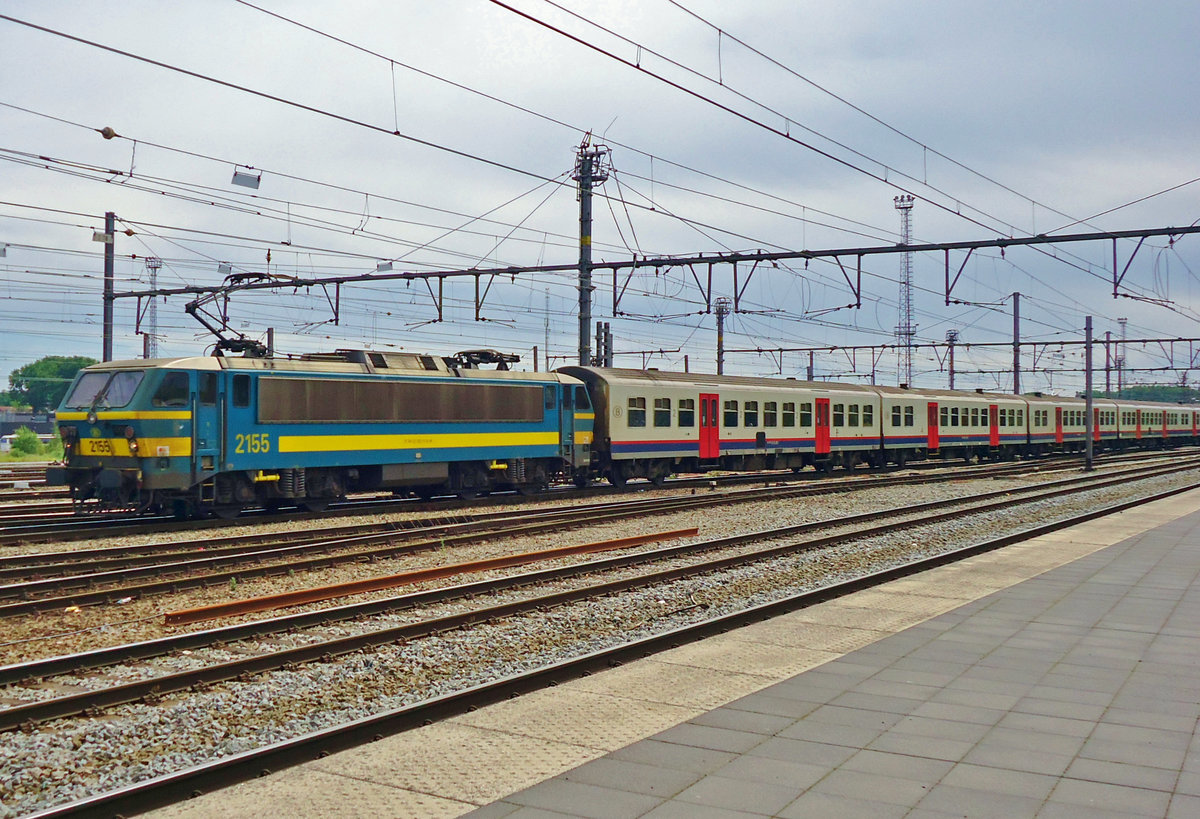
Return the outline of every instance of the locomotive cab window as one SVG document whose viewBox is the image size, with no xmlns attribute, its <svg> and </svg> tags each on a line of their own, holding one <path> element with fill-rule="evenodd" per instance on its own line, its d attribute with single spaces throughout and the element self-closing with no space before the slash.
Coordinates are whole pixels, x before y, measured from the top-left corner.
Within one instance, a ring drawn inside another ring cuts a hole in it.
<svg viewBox="0 0 1200 819">
<path fill-rule="evenodd" d="M 189 392 L 188 373 L 173 371 L 166 374 L 151 400 L 152 405 L 158 407 L 186 407 L 189 403 Z"/>
<path fill-rule="evenodd" d="M 122 407 L 128 404 L 144 376 L 144 371 L 133 371 L 101 372 L 85 373 L 76 385 L 65 405 L 74 408 L 86 408 L 94 405 L 98 407 Z"/>
<path fill-rule="evenodd" d="M 694 399 L 680 399 L 678 407 L 678 422 L 680 427 L 693 427 L 695 424 L 695 403 Z"/>
<path fill-rule="evenodd" d="M 546 410 L 554 410 L 556 403 L 555 386 L 546 386 L 543 388 L 544 398 L 544 406 Z"/>
<path fill-rule="evenodd" d="M 628 402 L 627 423 L 629 427 L 646 427 L 646 399 L 643 397 L 629 397 Z"/>
<path fill-rule="evenodd" d="M 586 388 L 582 386 L 577 386 L 574 388 L 575 400 L 575 405 L 578 410 L 591 410 L 591 405 L 590 400 L 587 394 Z"/>
<path fill-rule="evenodd" d="M 671 400 L 668 398 L 654 398 L 654 427 L 671 427 Z"/>
<path fill-rule="evenodd" d="M 250 406 L 250 397 L 251 391 L 250 376 L 246 374 L 236 374 L 233 379 L 233 406 L 243 408 Z"/>
</svg>

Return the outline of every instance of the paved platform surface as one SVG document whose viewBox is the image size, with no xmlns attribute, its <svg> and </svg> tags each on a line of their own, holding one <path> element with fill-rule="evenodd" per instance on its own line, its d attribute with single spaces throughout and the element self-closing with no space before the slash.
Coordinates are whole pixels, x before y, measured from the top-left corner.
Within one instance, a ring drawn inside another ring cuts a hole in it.
<svg viewBox="0 0 1200 819">
<path fill-rule="evenodd" d="M 290 816 L 659 817 L 1200 816 L 1200 741 L 1194 739 L 1200 699 L 1200 494 L 1193 492 L 824 604 L 311 763 L 156 812 L 155 816 Z"/>
</svg>

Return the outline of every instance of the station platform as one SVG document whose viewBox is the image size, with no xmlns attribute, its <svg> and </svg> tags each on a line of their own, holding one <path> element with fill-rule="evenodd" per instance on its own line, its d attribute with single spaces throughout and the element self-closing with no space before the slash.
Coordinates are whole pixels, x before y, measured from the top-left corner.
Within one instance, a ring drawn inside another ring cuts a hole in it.
<svg viewBox="0 0 1200 819">
<path fill-rule="evenodd" d="M 865 591 L 342 753 L 155 812 L 158 817 L 342 816 L 369 817 L 699 817 L 1198 816 L 1200 804 L 1200 489 Z"/>
</svg>

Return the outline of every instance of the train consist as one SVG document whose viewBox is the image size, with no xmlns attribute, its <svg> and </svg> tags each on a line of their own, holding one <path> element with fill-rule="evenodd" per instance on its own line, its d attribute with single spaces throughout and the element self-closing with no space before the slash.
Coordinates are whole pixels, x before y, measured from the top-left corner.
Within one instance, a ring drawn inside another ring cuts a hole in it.
<svg viewBox="0 0 1200 819">
<path fill-rule="evenodd" d="M 386 490 L 423 496 L 503 490 L 536 491 L 555 481 L 586 483 L 600 477 L 618 485 L 640 477 L 657 484 L 677 472 L 882 466 L 933 457 L 952 459 L 1028 457 L 1085 447 L 1085 401 L 1077 398 L 894 388 L 847 384 L 568 366 L 548 374 L 479 369 L 480 361 L 505 362 L 509 357 L 480 350 L 450 358 L 399 353 L 341 351 L 293 358 L 207 357 L 109 362 L 81 370 L 57 412 L 65 464 L 49 470 L 48 483 L 68 486 L 81 508 L 128 508 L 188 515 L 236 515 L 243 507 L 295 505 L 318 509 L 351 492 Z M 1101 448 L 1156 447 L 1199 441 L 1200 407 L 1095 399 L 1094 442 Z"/>
</svg>

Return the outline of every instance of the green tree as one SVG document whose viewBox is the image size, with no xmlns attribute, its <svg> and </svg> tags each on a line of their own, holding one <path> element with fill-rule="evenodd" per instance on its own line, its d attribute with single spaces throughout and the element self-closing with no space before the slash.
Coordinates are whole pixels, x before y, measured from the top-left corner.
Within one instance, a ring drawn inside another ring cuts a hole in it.
<svg viewBox="0 0 1200 819">
<path fill-rule="evenodd" d="M 22 426 L 15 431 L 11 450 L 14 454 L 23 455 L 39 455 L 43 453 L 44 449 L 37 434 L 27 427 Z"/>
<path fill-rule="evenodd" d="M 67 357 L 61 356 L 47 356 L 13 371 L 9 377 L 10 387 L 8 397 L 18 403 L 31 405 L 35 413 L 54 410 L 61 401 L 71 381 L 79 370 L 86 366 L 96 363 L 95 359 L 82 356 Z"/>
</svg>

